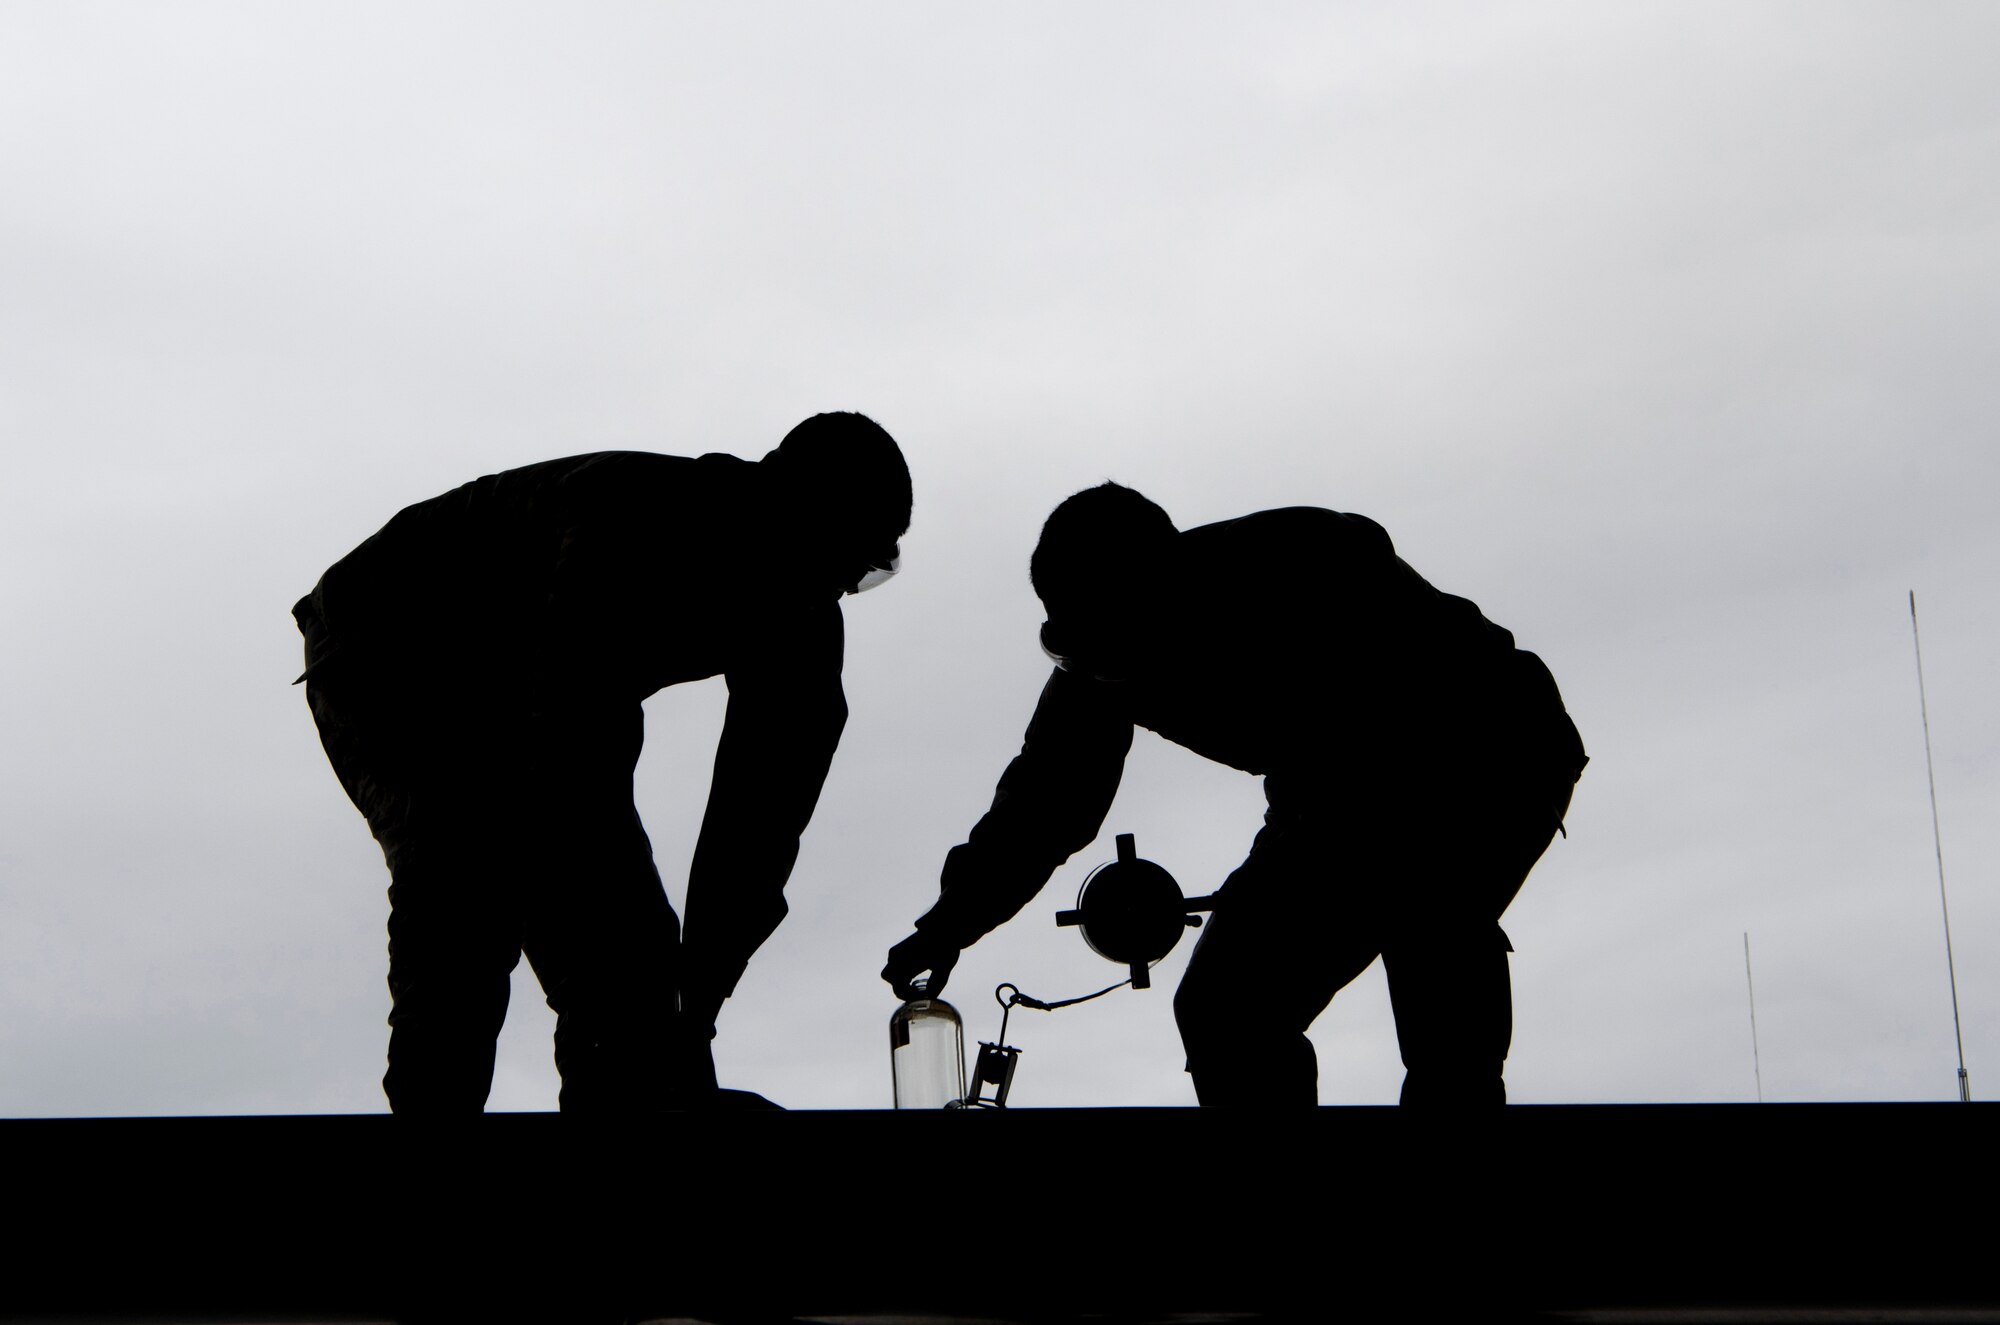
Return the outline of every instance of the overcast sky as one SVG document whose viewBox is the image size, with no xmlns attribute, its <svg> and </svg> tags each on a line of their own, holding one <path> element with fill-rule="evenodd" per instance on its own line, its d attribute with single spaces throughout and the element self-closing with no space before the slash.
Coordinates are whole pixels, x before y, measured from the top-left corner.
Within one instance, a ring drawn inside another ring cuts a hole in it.
<svg viewBox="0 0 2000 1325">
<path fill-rule="evenodd" d="M 1906 593 L 1918 593 L 1967 1059 L 1976 1095 L 2000 1091 L 2000 600 L 2000 371 L 2000 9 L 1984 4 L 464 4 L 0 3 L 0 1115 L 371 1111 L 381 1109 L 387 871 L 321 755 L 300 689 L 291 602 L 395 510 L 488 471 L 590 449 L 759 455 L 808 413 L 864 409 L 902 441 L 917 485 L 903 576 L 848 607 L 850 726 L 790 887 L 793 911 L 722 1015 L 722 1078 L 796 1107 L 887 1107 L 885 950 L 934 897 L 938 863 L 984 808 L 1047 672 L 1024 566 L 1041 519 L 1064 494 L 1109 477 L 1147 491 L 1185 526 L 1281 504 L 1367 513 L 1434 584 L 1472 599 L 1552 666 L 1592 755 L 1569 825 L 1512 910 L 1518 1027 L 1509 1085 L 1516 1101 L 1747 1101 L 1756 1095 L 1742 937 L 1753 943 L 1763 1093 L 1769 1100 L 1950 1099 L 1957 1065 Z M 1245 854 L 1262 808 L 1258 782 L 1142 733 L 1104 836 L 953 977 L 970 1041 L 996 1035 L 995 983 L 1062 998 L 1119 978 L 1052 918 L 1122 830 L 1199 894 Z M 1168 1004 L 1187 944 L 1139 991 L 1012 1021 L 1019 1105 L 1192 1104 Z M 716 680 L 653 698 L 640 800 L 670 892 L 681 894 L 725 692 Z M 1325 1103 L 1392 1102 L 1401 1070 L 1378 965 L 1316 1025 Z M 523 963 L 491 1108 L 552 1109 L 551 1019 Z"/>
</svg>

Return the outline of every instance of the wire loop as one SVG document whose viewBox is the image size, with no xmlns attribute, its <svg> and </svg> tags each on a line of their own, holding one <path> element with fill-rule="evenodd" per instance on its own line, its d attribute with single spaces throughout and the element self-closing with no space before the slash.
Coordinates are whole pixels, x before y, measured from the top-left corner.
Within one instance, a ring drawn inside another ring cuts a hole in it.
<svg viewBox="0 0 2000 1325">
<path fill-rule="evenodd" d="M 1042 1011 L 1051 1011 L 1096 999 L 1132 983 L 1130 978 L 1090 994 L 1052 1002 L 1040 1000 L 1027 995 L 1011 982 L 1004 982 L 995 987 L 994 995 L 1003 1012 L 998 1041 L 999 1045 L 1005 1045 L 1007 1024 L 1013 1007 L 1020 1006 Z M 1013 992 L 1003 997 L 1003 991 Z"/>
</svg>

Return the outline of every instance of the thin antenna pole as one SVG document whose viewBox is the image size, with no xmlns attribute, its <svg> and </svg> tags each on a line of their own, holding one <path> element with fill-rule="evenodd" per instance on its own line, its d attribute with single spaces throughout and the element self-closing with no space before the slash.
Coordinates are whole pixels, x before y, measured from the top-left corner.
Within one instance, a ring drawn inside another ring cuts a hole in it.
<svg viewBox="0 0 2000 1325">
<path fill-rule="evenodd" d="M 1760 1104 L 1764 1101 L 1761 1084 L 1761 1064 L 1758 1042 L 1754 994 L 1754 981 L 1751 974 L 1751 958 L 1749 936 L 1745 931 L 1744 936 L 1744 948 L 1746 971 L 1746 986 L 1748 990 L 1750 1018 L 1753 1044 L 1753 1064 L 1756 1073 L 1757 1099 Z"/>
<path fill-rule="evenodd" d="M 1926 756 L 1926 763 L 1946 946 L 1947 963 L 1958 1057 L 1958 1076 L 1959 1097 L 1962 1102 L 1970 1102 L 1969 1078 L 1965 1065 L 1961 1024 L 1951 940 L 1933 761 L 1921 656 L 1921 647 L 1914 590 L 1908 594 L 1918 677 Z"/>
</svg>

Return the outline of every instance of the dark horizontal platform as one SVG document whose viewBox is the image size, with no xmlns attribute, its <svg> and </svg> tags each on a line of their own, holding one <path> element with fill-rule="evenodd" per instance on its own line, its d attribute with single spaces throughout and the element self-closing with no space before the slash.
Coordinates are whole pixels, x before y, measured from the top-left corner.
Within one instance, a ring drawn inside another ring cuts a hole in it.
<svg viewBox="0 0 2000 1325">
<path fill-rule="evenodd" d="M 1340 1319 L 2000 1319 L 2000 1276 L 1993 1268 L 1992 1104 L 1515 1107 L 1468 1122 L 1365 1107 L 1287 1114 L 1166 1109 L 682 1114 L 616 1127 L 547 1115 L 496 1115 L 449 1127 L 381 1116 L 0 1120 L 13 1225 L 0 1303 L 4 1319 L 535 1320 L 894 1318 L 987 1320 Z"/>
</svg>

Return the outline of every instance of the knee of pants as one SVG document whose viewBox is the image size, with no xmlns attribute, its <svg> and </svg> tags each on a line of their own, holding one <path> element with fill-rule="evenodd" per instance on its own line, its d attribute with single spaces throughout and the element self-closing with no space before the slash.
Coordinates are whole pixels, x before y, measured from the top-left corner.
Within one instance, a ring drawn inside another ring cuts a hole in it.
<svg viewBox="0 0 2000 1325">
<path fill-rule="evenodd" d="M 438 933 L 426 927 L 400 926 L 392 914 L 388 946 L 390 987 L 398 998 L 412 994 L 429 998 L 469 997 L 481 999 L 492 996 L 491 991 L 506 989 L 522 954 L 518 944 L 505 931 L 486 931 L 476 925 L 468 925 L 465 933 L 454 935 Z"/>
<path fill-rule="evenodd" d="M 505 1021 L 510 997 L 510 983 L 506 978 L 465 981 L 428 977 L 392 980 L 389 1024 L 400 1036 L 440 1036 L 453 1041 L 463 1039 L 487 1045 L 497 1038 Z"/>
<path fill-rule="evenodd" d="M 676 1026 L 675 1000 L 671 990 L 651 990 L 624 998 L 598 996 L 551 1001 L 551 1008 L 557 1012 L 557 1039 L 578 1045 L 589 1044 L 611 1047 L 620 1051 L 655 1049 L 669 1038 Z"/>
</svg>

